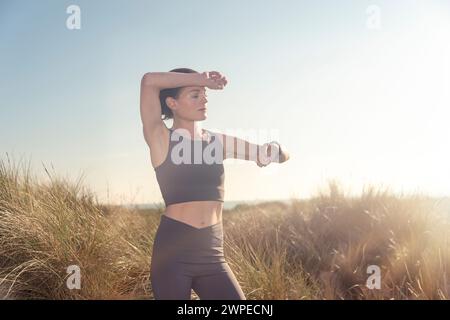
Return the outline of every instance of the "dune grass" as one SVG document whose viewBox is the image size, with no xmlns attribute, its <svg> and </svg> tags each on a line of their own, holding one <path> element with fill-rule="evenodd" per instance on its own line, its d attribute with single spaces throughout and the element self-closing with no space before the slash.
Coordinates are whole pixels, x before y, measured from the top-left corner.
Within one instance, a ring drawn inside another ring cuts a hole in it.
<svg viewBox="0 0 450 320">
<path fill-rule="evenodd" d="M 225 254 L 248 299 L 450 299 L 450 282 L 449 209 L 439 205 L 439 201 L 422 195 L 398 195 L 371 187 L 365 188 L 359 197 L 351 197 L 342 193 L 338 183 L 330 181 L 328 189 L 308 200 L 292 199 L 290 204 L 271 202 L 254 205 L 240 205 L 231 210 L 224 210 Z M 94 194 L 82 186 L 81 181 L 73 182 L 58 178 L 46 171 L 50 182 L 43 183 L 30 176 L 29 167 L 22 170 L 8 158 L 0 161 L 0 299 L 153 299 L 149 276 L 152 243 L 163 209 L 141 210 L 101 205 Z M 80 266 L 81 273 L 81 289 L 69 289 L 66 284 L 68 277 L 67 268 L 72 265 Z M 381 269 L 381 289 L 370 289 L 365 285 L 369 275 L 367 269 L 372 264 Z M 191 298 L 198 299 L 194 291 Z"/>
</svg>

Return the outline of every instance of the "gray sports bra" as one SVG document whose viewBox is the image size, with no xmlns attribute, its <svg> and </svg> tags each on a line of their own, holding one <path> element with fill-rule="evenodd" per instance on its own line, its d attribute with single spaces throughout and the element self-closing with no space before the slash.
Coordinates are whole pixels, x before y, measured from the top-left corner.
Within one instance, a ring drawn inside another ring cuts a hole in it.
<svg viewBox="0 0 450 320">
<path fill-rule="evenodd" d="M 191 201 L 224 201 L 224 182 L 223 149 L 222 144 L 218 136 L 205 129 L 210 136 L 210 140 L 193 140 L 179 134 L 176 130 L 170 129 L 168 153 L 164 162 L 155 168 L 156 176 L 166 207 L 172 204 Z"/>
</svg>

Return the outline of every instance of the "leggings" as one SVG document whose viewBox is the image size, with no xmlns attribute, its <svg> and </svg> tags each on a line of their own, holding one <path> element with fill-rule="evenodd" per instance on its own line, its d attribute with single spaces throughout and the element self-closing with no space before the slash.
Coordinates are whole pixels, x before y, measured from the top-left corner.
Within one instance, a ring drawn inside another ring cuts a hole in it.
<svg viewBox="0 0 450 320">
<path fill-rule="evenodd" d="M 150 273 L 151 285 L 155 300 L 190 300 L 192 288 L 201 300 L 247 300 L 236 278 L 225 259 L 223 249 L 223 230 L 222 221 L 204 228 L 197 228 L 185 223 L 169 217 L 163 214 L 154 239 Z"/>
</svg>

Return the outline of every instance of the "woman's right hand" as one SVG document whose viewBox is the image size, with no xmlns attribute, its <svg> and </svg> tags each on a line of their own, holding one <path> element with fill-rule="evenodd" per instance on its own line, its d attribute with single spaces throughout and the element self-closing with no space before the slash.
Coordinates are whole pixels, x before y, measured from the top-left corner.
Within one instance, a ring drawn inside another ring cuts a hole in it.
<svg viewBox="0 0 450 320">
<path fill-rule="evenodd" d="M 204 84 L 207 88 L 215 90 L 221 90 L 226 86 L 228 82 L 225 76 L 224 76 L 220 73 L 216 71 L 210 71 L 208 72 L 203 72 L 203 74 L 205 78 L 205 84 Z"/>
</svg>

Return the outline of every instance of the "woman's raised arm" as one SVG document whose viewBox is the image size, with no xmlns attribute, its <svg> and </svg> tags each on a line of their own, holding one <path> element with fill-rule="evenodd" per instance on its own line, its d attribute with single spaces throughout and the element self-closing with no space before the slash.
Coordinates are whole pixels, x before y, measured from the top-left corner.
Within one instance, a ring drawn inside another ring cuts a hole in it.
<svg viewBox="0 0 450 320">
<path fill-rule="evenodd" d="M 142 78 L 141 84 L 145 87 L 153 87 L 162 90 L 168 88 L 172 88 L 188 86 L 205 86 L 207 78 L 207 72 L 199 73 L 190 73 L 168 72 L 147 72 Z"/>
</svg>

